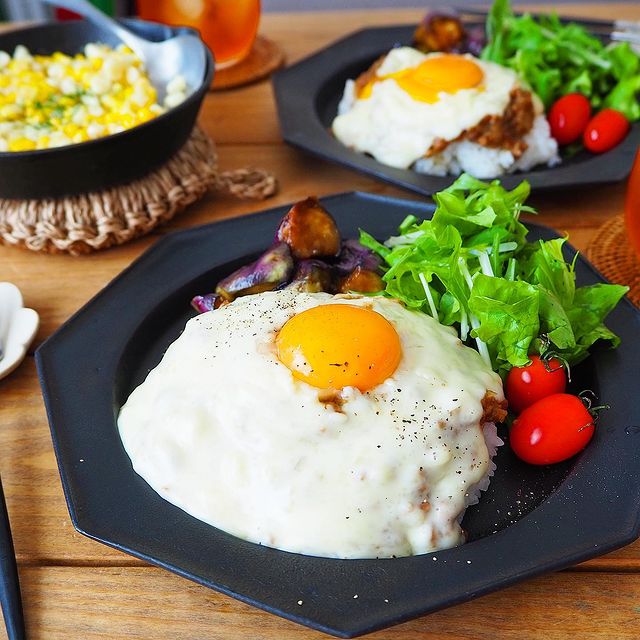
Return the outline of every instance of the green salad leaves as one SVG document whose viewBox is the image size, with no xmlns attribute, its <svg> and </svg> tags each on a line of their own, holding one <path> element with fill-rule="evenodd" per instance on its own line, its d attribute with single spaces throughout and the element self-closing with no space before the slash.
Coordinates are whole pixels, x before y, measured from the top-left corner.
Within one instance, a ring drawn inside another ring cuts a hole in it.
<svg viewBox="0 0 640 640">
<path fill-rule="evenodd" d="M 514 16 L 508 0 L 495 0 L 488 17 L 486 26 L 488 43 L 482 53 L 482 58 L 514 69 L 540 97 L 547 108 L 562 95 L 575 92 L 583 94 L 589 98 L 594 109 L 608 107 L 621 111 L 631 122 L 640 119 L 640 104 L 637 95 L 640 91 L 640 58 L 627 43 L 613 43 L 606 45 L 600 40 L 587 32 L 581 25 L 574 23 L 562 23 L 556 14 L 534 18 L 530 15 Z"/>
<path fill-rule="evenodd" d="M 528 182 L 523 182 L 511 191 L 505 190 L 497 180 L 487 184 L 463 173 L 449 188 L 434 195 L 437 207 L 432 219 L 421 221 L 410 215 L 400 225 L 399 234 L 382 244 L 365 231 L 361 231 L 360 242 L 380 256 L 385 264 L 385 295 L 399 299 L 409 307 L 429 314 L 444 324 L 458 326 L 462 340 L 474 339 L 479 352 L 496 371 L 504 375 L 511 367 L 527 364 L 530 353 L 540 353 L 544 343 L 549 342 L 555 352 L 572 365 L 585 358 L 591 345 L 598 340 L 604 340 L 616 347 L 620 341 L 602 322 L 629 288 L 617 285 L 601 284 L 575 288 L 574 262 L 566 263 L 562 250 L 565 239 L 527 242 L 527 229 L 519 220 L 521 211 L 535 212 L 524 204 L 530 192 Z"/>
</svg>

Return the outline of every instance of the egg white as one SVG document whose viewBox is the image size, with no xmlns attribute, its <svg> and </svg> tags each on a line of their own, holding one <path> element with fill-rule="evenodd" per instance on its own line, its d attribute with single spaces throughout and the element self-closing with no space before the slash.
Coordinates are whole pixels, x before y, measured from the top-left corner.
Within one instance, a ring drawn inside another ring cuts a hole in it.
<svg viewBox="0 0 640 640">
<path fill-rule="evenodd" d="M 486 116 L 503 114 L 509 102 L 511 91 L 520 84 L 514 70 L 467 55 L 464 56 L 480 67 L 484 75 L 482 82 L 476 87 L 451 93 L 440 92 L 437 102 L 429 103 L 415 99 L 392 78 L 374 82 L 370 97 L 362 100 L 356 96 L 353 80 L 348 81 L 338 115 L 332 123 L 332 131 L 338 140 L 357 151 L 370 154 L 380 162 L 396 168 L 408 168 L 426 153 L 437 139 L 448 141 L 455 140 L 466 130 L 474 127 Z M 380 77 L 416 66 L 428 58 L 439 57 L 441 53 L 425 54 L 410 47 L 398 47 L 389 51 L 375 74 Z"/>
<path fill-rule="evenodd" d="M 473 488 L 485 479 L 492 465 L 480 422 L 483 412 L 481 401 L 488 389 L 502 399 L 501 379 L 485 365 L 477 352 L 462 345 L 455 333 L 426 315 L 406 310 L 399 302 L 382 298 L 340 297 L 284 291 L 245 296 L 224 307 L 189 320 L 182 335 L 169 347 L 162 360 L 128 399 L 117 418 L 121 438 L 136 471 L 164 498 L 198 518 L 232 534 L 257 543 L 306 554 L 345 558 L 382 557 L 417 554 L 462 543 L 463 535 L 458 522 Z M 400 337 L 403 357 L 393 376 L 366 393 L 350 387 L 342 390 L 342 406 L 322 403 L 320 390 L 294 378 L 290 370 L 277 359 L 274 347 L 275 333 L 294 315 L 319 304 L 349 304 L 370 307 L 392 322 Z"/>
</svg>

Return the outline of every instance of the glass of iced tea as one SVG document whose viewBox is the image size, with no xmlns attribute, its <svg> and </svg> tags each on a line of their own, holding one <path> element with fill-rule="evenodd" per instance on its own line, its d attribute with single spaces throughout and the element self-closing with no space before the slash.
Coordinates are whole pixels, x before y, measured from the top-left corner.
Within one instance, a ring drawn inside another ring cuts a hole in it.
<svg viewBox="0 0 640 640">
<path fill-rule="evenodd" d="M 634 165 L 628 181 L 625 200 L 625 224 L 628 238 L 631 245 L 640 259 L 640 147 L 637 151 Z"/>
<path fill-rule="evenodd" d="M 139 16 L 144 19 L 174 25 L 188 26 L 198 29 L 204 41 L 214 53 L 216 69 L 223 69 L 237 63 L 249 54 L 257 33 L 260 16 L 260 0 L 137 0 L 138 12 Z"/>
</svg>

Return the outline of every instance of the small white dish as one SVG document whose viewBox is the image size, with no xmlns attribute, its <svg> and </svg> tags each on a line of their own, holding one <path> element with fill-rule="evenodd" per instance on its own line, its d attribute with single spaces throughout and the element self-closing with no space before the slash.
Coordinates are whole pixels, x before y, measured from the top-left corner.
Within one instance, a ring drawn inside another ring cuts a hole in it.
<svg viewBox="0 0 640 640">
<path fill-rule="evenodd" d="M 10 282 L 0 282 L 0 347 L 4 355 L 0 359 L 0 379 L 15 370 L 25 357 L 27 350 L 35 336 L 39 325 L 39 316 L 35 310 L 24 307 L 23 300 L 20 290 Z"/>
</svg>

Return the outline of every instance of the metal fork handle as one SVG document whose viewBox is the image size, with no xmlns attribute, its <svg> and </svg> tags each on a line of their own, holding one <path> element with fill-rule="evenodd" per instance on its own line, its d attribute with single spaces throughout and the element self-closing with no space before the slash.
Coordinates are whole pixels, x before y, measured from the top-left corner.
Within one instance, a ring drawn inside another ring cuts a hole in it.
<svg viewBox="0 0 640 640">
<path fill-rule="evenodd" d="M 631 43 L 640 44 L 640 31 L 633 32 L 625 31 L 613 31 L 610 36 L 612 40 Z"/>
<path fill-rule="evenodd" d="M 137 51 L 142 43 L 141 39 L 122 26 L 117 22 L 106 15 L 86 0 L 41 0 L 50 5 L 55 6 L 69 10 L 83 16 L 95 24 L 112 33 L 133 50 Z"/>
<path fill-rule="evenodd" d="M 620 20 L 614 20 L 613 26 L 615 31 L 632 32 L 640 35 L 640 21 Z"/>
</svg>

